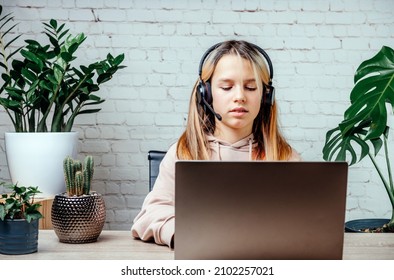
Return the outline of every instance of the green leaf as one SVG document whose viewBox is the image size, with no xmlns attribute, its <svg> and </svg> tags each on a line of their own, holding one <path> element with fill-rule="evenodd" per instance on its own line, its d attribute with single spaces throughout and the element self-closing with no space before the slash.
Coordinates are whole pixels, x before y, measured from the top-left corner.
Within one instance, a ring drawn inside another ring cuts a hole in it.
<svg viewBox="0 0 394 280">
<path fill-rule="evenodd" d="M 114 65 L 118 66 L 119 65 L 124 61 L 124 56 L 125 58 L 124 54 L 120 54 L 122 55 L 118 55 L 114 60 Z"/>
<path fill-rule="evenodd" d="M 67 52 L 62 52 L 61 54 L 61 58 L 62 58 L 67 62 L 69 62 L 73 60 L 73 58 L 71 54 Z"/>
<path fill-rule="evenodd" d="M 84 103 L 84 107 L 85 106 L 97 105 L 102 103 L 106 100 L 102 99 L 98 101 L 88 102 Z M 89 98 L 88 100 L 90 100 Z"/>
<path fill-rule="evenodd" d="M 339 125 L 343 134 L 347 134 L 350 130 L 358 125 L 362 121 L 368 119 L 370 122 L 365 140 L 379 138 L 385 131 L 387 123 L 387 117 L 386 102 L 391 104 L 394 108 L 394 50 L 388 47 L 384 47 L 374 57 L 361 63 L 355 74 L 355 85 L 350 95 L 351 105 L 346 111 L 344 121 Z"/>
<path fill-rule="evenodd" d="M 107 56 L 107 60 L 109 61 L 113 61 L 114 59 L 112 55 L 113 54 L 108 53 Z"/>
<path fill-rule="evenodd" d="M 4 82 L 7 83 L 8 80 L 9 82 L 10 76 L 5 73 L 2 73 L 1 76 Z"/>
<path fill-rule="evenodd" d="M 45 34 L 49 37 L 56 37 L 56 31 L 55 33 L 52 29 L 46 28 L 45 27 L 45 32 L 42 32 Z"/>
<path fill-rule="evenodd" d="M 37 41 L 29 39 L 25 40 L 25 41 L 28 45 L 28 47 L 36 49 L 40 48 L 41 46 Z"/>
<path fill-rule="evenodd" d="M 13 100 L 22 101 L 23 101 L 23 96 L 24 92 L 25 91 L 21 90 L 11 87 L 6 87 L 5 89 L 9 95 Z"/>
<path fill-rule="evenodd" d="M 104 73 L 100 75 L 99 75 L 97 79 L 97 83 L 99 84 L 104 83 L 110 80 L 111 78 L 112 80 L 112 74 L 110 73 Z"/>
<path fill-rule="evenodd" d="M 4 205 L 0 205 L 0 219 L 3 220 L 5 219 L 6 212 L 5 207 Z"/>
<path fill-rule="evenodd" d="M 41 70 L 40 69 L 37 65 L 37 64 L 29 62 L 27 63 L 26 63 L 24 67 L 32 71 L 36 74 L 38 75 L 41 74 Z M 23 69 L 22 67 L 21 69 Z"/>
<path fill-rule="evenodd" d="M 370 140 L 374 148 L 374 155 L 377 156 L 380 150 L 383 145 L 383 143 L 382 139 L 378 138 L 374 139 L 372 139 Z"/>
<path fill-rule="evenodd" d="M 57 85 L 58 83 L 57 79 L 52 75 L 47 75 L 48 80 L 54 85 Z"/>
<path fill-rule="evenodd" d="M 53 28 L 54 29 L 58 28 L 57 27 L 57 21 L 53 19 L 51 19 L 50 22 L 50 24 Z"/>
<path fill-rule="evenodd" d="M 92 70 L 85 66 L 81 65 L 80 67 L 84 74 L 88 74 L 92 72 L 94 70 Z"/>
<path fill-rule="evenodd" d="M 61 23 L 61 26 L 55 31 L 58 33 L 60 33 L 63 28 L 64 28 L 65 24 L 64 22 L 62 25 Z"/>
<path fill-rule="evenodd" d="M 57 82 L 57 84 L 60 84 L 63 78 L 63 69 L 59 66 L 56 64 L 55 65 L 59 67 L 54 67 L 54 76 Z"/>
<path fill-rule="evenodd" d="M 40 212 L 36 211 L 31 213 L 26 214 L 26 219 L 28 223 L 29 221 L 29 223 L 34 220 L 37 220 L 43 217 L 43 216 Z"/>
<path fill-rule="evenodd" d="M 55 37 L 51 36 L 47 33 L 47 34 L 52 45 L 53 45 L 56 49 L 59 45 L 58 41 Z"/>
<path fill-rule="evenodd" d="M 58 37 L 59 42 L 67 33 L 68 35 L 69 30 L 68 28 L 67 30 L 63 31 Z"/>
<path fill-rule="evenodd" d="M 72 54 L 79 48 L 80 44 L 76 42 L 76 43 L 71 44 L 68 49 L 68 51 L 71 55 Z"/>
<path fill-rule="evenodd" d="M 31 71 L 25 68 L 23 68 L 22 71 L 22 75 L 31 82 L 34 82 L 37 78 L 37 76 Z"/>
<path fill-rule="evenodd" d="M 15 112 L 20 113 L 21 111 L 20 109 L 21 105 L 18 101 L 12 100 L 1 98 L 0 99 L 0 104 L 4 107 L 9 109 Z"/>
<path fill-rule="evenodd" d="M 21 52 L 20 52 L 22 56 L 29 60 L 38 65 L 38 67 L 42 70 L 44 66 L 43 63 L 40 58 L 35 55 L 34 53 L 27 51 L 23 49 L 22 48 Z"/>
<path fill-rule="evenodd" d="M 20 47 L 18 48 L 14 51 L 8 55 L 7 60 L 7 61 L 22 49 L 24 47 Z"/>
<path fill-rule="evenodd" d="M 74 71 L 74 73 L 80 78 L 78 79 L 82 79 L 85 75 L 77 69 L 74 67 L 70 70 Z"/>
<path fill-rule="evenodd" d="M 102 109 L 91 109 L 89 110 L 81 110 L 80 113 L 79 111 L 77 115 L 86 114 L 96 113 L 100 111 Z"/>
<path fill-rule="evenodd" d="M 88 91 L 91 92 L 98 91 L 99 90 L 99 86 L 96 84 L 90 84 L 92 85 L 88 85 Z"/>
<path fill-rule="evenodd" d="M 10 40 L 4 47 L 4 49 L 8 49 L 9 46 L 20 37 L 23 35 L 21 34 L 17 36 Z M 9 54 L 8 59 L 10 56 Z M 5 35 L 4 33 L 3 36 Z M 21 46 L 20 48 L 22 48 Z"/>
<path fill-rule="evenodd" d="M 103 101 L 100 97 L 93 94 L 90 94 L 89 96 L 89 100 L 98 101 Z"/>
<path fill-rule="evenodd" d="M 1 32 L 4 34 L 2 34 L 1 38 L 4 38 L 4 36 L 11 32 L 18 24 L 15 24 L 13 25 L 6 30 L 7 31 Z M 2 30 L 2 27 L 6 24 L 12 19 L 14 18 L 9 18 L 1 27 Z"/>
<path fill-rule="evenodd" d="M 65 70 L 62 68 L 63 67 L 56 63 L 53 64 L 53 69 L 56 69 L 62 72 Z"/>
<path fill-rule="evenodd" d="M 40 87 L 49 91 L 50 91 L 53 89 L 49 86 L 51 86 L 51 84 L 46 82 L 47 81 L 41 80 L 39 83 L 39 85 Z"/>
<path fill-rule="evenodd" d="M 2 62 L 0 62 L 0 66 L 7 71 L 8 67 L 7 65 L 6 65 Z"/>
<path fill-rule="evenodd" d="M 351 155 L 350 156 L 350 165 L 352 165 L 359 161 L 368 155 L 369 150 L 369 146 L 366 142 L 362 140 L 358 134 L 350 134 L 346 136 L 343 135 L 339 127 L 327 131 L 325 144 L 323 150 L 323 159 L 327 161 L 347 161 L 347 154 Z M 356 144 L 361 151 L 361 155 L 358 157 L 356 152 L 352 145 Z"/>
</svg>

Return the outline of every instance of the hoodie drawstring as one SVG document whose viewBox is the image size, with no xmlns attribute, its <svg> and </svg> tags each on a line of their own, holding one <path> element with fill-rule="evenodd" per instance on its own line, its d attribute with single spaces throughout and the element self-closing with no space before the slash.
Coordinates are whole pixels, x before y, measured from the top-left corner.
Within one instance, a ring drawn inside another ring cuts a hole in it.
<svg viewBox="0 0 394 280">
<path fill-rule="evenodd" d="M 252 161 L 252 138 L 249 138 L 249 161 Z"/>
<path fill-rule="evenodd" d="M 218 141 L 216 141 L 217 151 L 219 158 L 219 160 L 222 160 L 220 152 L 220 145 Z"/>
<path fill-rule="evenodd" d="M 231 159 L 236 160 L 241 160 L 241 159 L 245 160 L 252 161 L 254 156 L 254 151 L 253 151 L 255 143 L 254 139 L 252 134 L 232 144 L 228 142 L 219 139 L 211 135 L 206 136 L 208 137 L 209 144 L 213 154 L 217 154 L 212 158 L 219 160 L 227 160 Z"/>
</svg>

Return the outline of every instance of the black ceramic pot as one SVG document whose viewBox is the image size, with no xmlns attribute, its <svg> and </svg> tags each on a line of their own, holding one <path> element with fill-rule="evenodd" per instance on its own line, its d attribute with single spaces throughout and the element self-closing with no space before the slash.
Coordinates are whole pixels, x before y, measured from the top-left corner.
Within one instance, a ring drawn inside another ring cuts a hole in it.
<svg viewBox="0 0 394 280">
<path fill-rule="evenodd" d="M 4 221 L 0 220 L 0 254 L 14 255 L 27 254 L 37 252 L 38 244 L 39 222 L 38 220 L 34 220 L 29 223 L 24 219 L 17 219 L 13 220 L 9 219 L 5 219 Z"/>
<path fill-rule="evenodd" d="M 363 233 L 362 229 L 369 228 L 375 228 L 383 226 L 384 224 L 389 222 L 391 220 L 387 219 L 380 219 L 375 218 L 371 219 L 363 219 L 351 220 L 345 223 L 345 232 L 356 232 Z"/>
</svg>

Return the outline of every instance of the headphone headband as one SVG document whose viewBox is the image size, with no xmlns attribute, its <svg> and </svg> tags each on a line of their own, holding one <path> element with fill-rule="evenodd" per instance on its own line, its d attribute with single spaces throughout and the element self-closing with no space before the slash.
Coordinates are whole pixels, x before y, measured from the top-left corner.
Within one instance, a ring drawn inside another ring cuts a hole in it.
<svg viewBox="0 0 394 280">
<path fill-rule="evenodd" d="M 263 55 L 268 65 L 270 78 L 269 85 L 273 84 L 272 83 L 273 77 L 273 68 L 271 60 L 267 53 L 261 48 L 258 46 L 252 43 L 247 43 L 254 48 L 262 55 Z M 222 42 L 223 43 L 218 43 L 210 47 L 203 55 L 200 61 L 199 68 L 199 75 L 201 81 L 202 70 L 205 60 L 212 51 L 224 43 Z"/>
</svg>

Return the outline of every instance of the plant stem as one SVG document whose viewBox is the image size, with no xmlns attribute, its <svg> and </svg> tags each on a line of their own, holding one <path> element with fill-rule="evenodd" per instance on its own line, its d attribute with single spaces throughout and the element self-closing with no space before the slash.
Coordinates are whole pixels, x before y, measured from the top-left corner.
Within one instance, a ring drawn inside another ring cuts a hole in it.
<svg viewBox="0 0 394 280">
<path fill-rule="evenodd" d="M 11 114 L 9 109 L 4 106 L 6 112 L 10 118 L 12 123 L 14 127 L 16 132 L 17 132 L 17 126 L 16 122 Z"/>
<path fill-rule="evenodd" d="M 390 162 L 388 150 L 387 139 L 386 135 L 383 135 L 384 145 L 385 156 L 386 160 L 386 164 L 388 169 L 389 181 L 389 188 L 388 192 L 391 193 L 393 195 L 390 197 L 389 193 L 389 197 L 391 198 L 394 196 L 394 188 Z M 394 231 L 394 208 L 393 206 L 392 215 L 390 221 L 388 224 L 388 227 L 390 231 Z"/>
<path fill-rule="evenodd" d="M 385 152 L 386 163 L 388 171 L 389 180 L 390 188 L 391 193 L 394 195 L 394 187 L 392 174 L 391 170 L 391 166 L 389 157 L 387 141 L 387 137 L 385 135 L 383 138 L 384 142 L 384 146 Z"/>
<path fill-rule="evenodd" d="M 389 197 L 390 202 L 392 206 L 393 211 L 394 213 L 394 194 L 391 192 L 390 187 L 388 183 L 385 179 L 381 171 L 373 157 L 370 152 L 368 153 L 369 157 L 374 165 L 384 185 Z M 393 217 L 394 219 L 394 216 Z"/>
<path fill-rule="evenodd" d="M 63 114 L 63 110 L 66 104 L 70 102 L 72 102 L 75 97 L 74 95 L 77 95 L 78 91 L 82 85 L 86 80 L 91 73 L 92 72 L 85 74 L 85 76 L 81 79 L 80 80 L 71 93 L 68 95 L 63 103 L 59 104 L 59 109 L 55 111 L 53 119 L 52 127 L 51 131 L 60 131 L 62 123 L 59 122 L 62 118 Z M 75 118 L 76 114 L 72 113 L 71 117 L 71 124 L 73 124 L 73 118 Z M 71 127 L 70 126 L 66 126 L 65 132 L 67 132 L 71 131 Z M 83 102 L 79 104 L 78 104 L 77 108 L 82 106 L 84 102 Z"/>
</svg>

